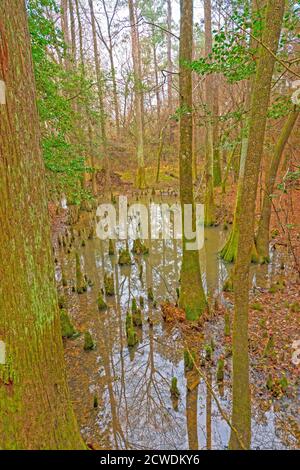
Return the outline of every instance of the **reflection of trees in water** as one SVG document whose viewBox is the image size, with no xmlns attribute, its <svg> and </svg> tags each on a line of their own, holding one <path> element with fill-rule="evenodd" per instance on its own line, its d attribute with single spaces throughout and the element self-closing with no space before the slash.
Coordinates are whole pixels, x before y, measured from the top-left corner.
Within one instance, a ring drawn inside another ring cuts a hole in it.
<svg viewBox="0 0 300 470">
<path fill-rule="evenodd" d="M 85 248 L 79 249 L 84 256 L 86 273 L 95 285 L 91 291 L 81 296 L 74 295 L 71 302 L 80 303 L 80 310 L 76 310 L 76 322 L 92 330 L 98 345 L 96 353 L 86 354 L 78 366 L 78 377 L 72 379 L 75 384 L 78 398 L 86 415 L 80 418 L 90 428 L 96 428 L 93 434 L 98 440 L 109 431 L 112 448 L 173 448 L 184 447 L 188 441 L 190 448 L 223 448 L 227 443 L 228 428 L 203 382 L 191 392 L 185 392 L 182 356 L 183 342 L 176 327 L 161 322 L 160 310 L 153 309 L 147 299 L 148 286 L 152 286 L 156 300 L 161 300 L 169 295 L 167 288 L 175 293 L 180 267 L 180 243 L 156 241 L 151 248 L 151 257 L 140 257 L 132 267 L 120 268 L 116 258 L 109 257 L 107 245 L 97 240 L 89 240 Z M 265 447 L 295 446 L 297 430 L 294 417 L 287 418 L 287 412 L 253 413 L 253 443 Z M 128 351 L 124 326 L 126 311 L 133 296 L 138 299 L 141 294 L 145 300 L 143 335 L 133 355 Z M 218 236 L 205 248 L 205 263 L 214 263 L 207 277 L 207 284 L 219 290 L 224 265 L 216 256 Z M 105 271 L 114 271 L 116 296 L 108 300 L 110 308 L 107 312 L 99 313 L 96 306 L 96 298 L 102 284 Z M 171 377 L 177 375 L 181 393 L 178 412 L 173 411 L 170 393 Z M 73 258 L 64 262 L 65 270 L 69 278 L 74 277 Z M 97 411 L 92 409 L 92 400 L 94 391 L 98 393 L 100 407 Z M 226 393 L 222 403 L 228 412 L 231 395 Z M 139 265 L 143 265 L 143 284 L 139 277 Z M 103 376 L 99 376 L 99 362 L 96 357 L 101 360 Z M 154 324 L 152 329 L 147 322 L 148 315 Z M 217 388 L 210 374 L 211 386 Z"/>
</svg>

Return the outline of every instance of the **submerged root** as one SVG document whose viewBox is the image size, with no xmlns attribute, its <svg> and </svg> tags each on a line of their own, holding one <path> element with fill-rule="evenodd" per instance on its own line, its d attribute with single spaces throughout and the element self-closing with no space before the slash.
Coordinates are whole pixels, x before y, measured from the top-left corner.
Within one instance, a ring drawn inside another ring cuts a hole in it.
<svg viewBox="0 0 300 470">
<path fill-rule="evenodd" d="M 149 249 L 146 246 L 142 241 L 141 239 L 136 239 L 133 244 L 132 253 L 136 254 L 137 255 L 145 255 L 149 253 Z"/>
<path fill-rule="evenodd" d="M 68 313 L 65 309 L 61 309 L 60 311 L 60 315 L 61 333 L 63 338 L 73 338 L 78 336 L 78 332 L 76 330 L 70 318 Z"/>
<path fill-rule="evenodd" d="M 88 331 L 87 330 L 84 334 L 84 349 L 85 351 L 89 351 L 95 349 L 96 346 L 94 342 L 90 332 Z"/>
<path fill-rule="evenodd" d="M 114 278 L 113 274 L 109 274 L 105 273 L 104 278 L 104 284 L 105 292 L 107 296 L 113 296 L 115 295 L 114 282 Z"/>
</svg>

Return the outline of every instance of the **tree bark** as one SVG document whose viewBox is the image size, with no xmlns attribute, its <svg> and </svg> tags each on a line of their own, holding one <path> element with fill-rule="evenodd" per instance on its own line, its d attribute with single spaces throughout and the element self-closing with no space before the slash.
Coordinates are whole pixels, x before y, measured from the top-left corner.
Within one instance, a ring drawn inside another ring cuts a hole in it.
<svg viewBox="0 0 300 470">
<path fill-rule="evenodd" d="M 7 85 L 6 105 L 0 105 L 0 259 L 5 260 L 0 267 L 0 339 L 6 344 L 6 357 L 5 364 L 0 365 L 0 449 L 85 449 L 71 405 L 65 371 L 58 305 L 55 284 L 45 183 L 45 174 L 42 159 L 32 60 L 25 2 L 18 0 L 2 0 L 0 4 L 0 16 L 4 34 L 0 39 L 7 42 L 9 57 L 8 70 L 0 69 L 0 77 Z"/>
<path fill-rule="evenodd" d="M 251 441 L 251 409 L 249 375 L 248 336 L 249 281 L 249 274 L 254 235 L 255 207 L 259 173 L 263 150 L 267 117 L 273 73 L 284 12 L 285 0 L 269 0 L 266 13 L 265 27 L 262 40 L 263 44 L 259 48 L 259 56 L 256 74 L 253 86 L 249 127 L 249 136 L 243 183 L 241 191 L 241 204 L 242 210 L 239 217 L 239 233 L 237 257 L 234 280 L 235 304 L 233 332 L 233 394 L 232 423 L 236 432 L 232 431 L 229 445 L 231 449 L 249 448 Z"/>
</svg>

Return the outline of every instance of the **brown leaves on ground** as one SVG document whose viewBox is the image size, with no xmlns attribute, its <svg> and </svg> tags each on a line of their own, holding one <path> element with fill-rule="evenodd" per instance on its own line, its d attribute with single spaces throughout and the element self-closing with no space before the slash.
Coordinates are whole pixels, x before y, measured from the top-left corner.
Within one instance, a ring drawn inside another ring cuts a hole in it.
<svg viewBox="0 0 300 470">
<path fill-rule="evenodd" d="M 166 302 L 165 302 L 161 304 L 162 315 L 164 320 L 168 323 L 177 322 L 184 322 L 185 320 L 185 310 L 181 309 L 173 304 Z"/>
</svg>

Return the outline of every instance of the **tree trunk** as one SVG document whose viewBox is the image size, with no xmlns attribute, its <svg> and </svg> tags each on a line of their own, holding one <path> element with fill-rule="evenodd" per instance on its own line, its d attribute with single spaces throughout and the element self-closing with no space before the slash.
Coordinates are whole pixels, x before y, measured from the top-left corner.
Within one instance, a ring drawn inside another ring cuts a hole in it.
<svg viewBox="0 0 300 470">
<path fill-rule="evenodd" d="M 274 190 L 277 174 L 280 162 L 284 149 L 299 116 L 299 111 L 295 108 L 288 117 L 275 147 L 269 170 L 266 179 L 266 186 L 263 200 L 263 204 L 257 232 L 256 243 L 257 250 L 261 260 L 264 262 L 269 262 L 269 233 L 272 204 L 272 194 Z"/>
<path fill-rule="evenodd" d="M 70 69 L 70 50 L 71 42 L 69 30 L 68 9 L 68 0 L 61 0 L 61 25 L 64 43 L 65 43 L 65 48 L 64 59 L 65 69 L 68 70 Z"/>
<path fill-rule="evenodd" d="M 213 83 L 213 181 L 215 187 L 221 186 L 222 178 L 221 172 L 220 151 L 219 147 L 220 145 L 219 119 L 219 76 L 216 75 L 212 77 Z"/>
<path fill-rule="evenodd" d="M 167 77 L 168 102 L 168 113 L 170 117 L 173 111 L 172 94 L 172 72 L 173 68 L 172 59 L 172 38 L 171 34 L 167 34 L 167 68 L 168 72 Z M 172 27 L 172 11 L 171 0 L 167 0 L 167 28 L 171 33 Z M 174 141 L 173 140 L 172 125 L 171 126 L 171 122 L 169 128 L 170 142 Z"/>
<path fill-rule="evenodd" d="M 153 47 L 153 60 L 155 77 L 156 95 L 157 113 L 157 117 L 158 125 L 160 125 L 161 104 L 160 93 L 159 84 L 158 71 L 157 54 L 155 40 L 155 34 L 154 27 L 152 27 Z"/>
<path fill-rule="evenodd" d="M 0 366 L 0 449 L 84 449 L 70 400 L 65 372 L 59 313 L 56 293 L 47 206 L 44 168 L 42 160 L 38 119 L 30 42 L 25 4 L 19 0 L 2 0 L 0 4 L 0 16 L 4 33 L 0 39 L 7 42 L 9 57 L 8 70 L 0 68 L 0 77 L 7 85 L 6 105 L 0 105 L 0 259 L 5 261 L 0 268 L 0 339 L 6 344 L 6 362 Z"/>
<path fill-rule="evenodd" d="M 181 0 L 180 41 L 179 61 L 180 65 L 179 78 L 180 107 L 181 111 L 180 116 L 180 147 L 179 151 L 180 169 L 180 198 L 183 212 L 185 203 L 194 205 L 193 184 L 192 166 L 193 162 L 192 147 L 193 132 L 192 131 L 192 75 L 191 70 L 184 65 L 191 62 L 192 58 L 193 32 L 193 0 Z M 186 241 L 183 234 L 183 255 L 181 271 L 180 306 L 185 309 L 187 320 L 197 320 L 206 308 L 206 300 L 203 288 L 199 260 L 199 250 L 186 250 Z M 193 224 L 195 228 L 195 213 L 193 219 Z"/>
<path fill-rule="evenodd" d="M 214 138 L 213 123 L 213 115 L 214 87 L 213 83 L 214 79 L 213 75 L 207 75 L 205 81 L 205 91 L 206 111 L 207 115 L 206 122 L 206 145 L 205 168 L 205 179 L 206 183 L 205 192 L 205 225 L 208 226 L 213 225 L 215 221 L 214 185 L 213 177 L 214 169 L 214 143 L 213 136 Z M 212 51 L 212 37 L 211 14 L 211 0 L 204 0 L 205 33 L 205 55 L 208 56 Z"/>
<path fill-rule="evenodd" d="M 116 77 L 116 71 L 114 61 L 113 46 L 111 30 L 112 22 L 109 17 L 106 6 L 106 0 L 102 0 L 102 3 L 106 19 L 109 45 L 108 46 L 108 50 L 110 62 L 112 80 L 113 94 L 113 101 L 115 116 L 116 129 L 117 133 L 118 138 L 120 134 L 120 113 L 119 108 L 118 91 Z M 117 3 L 115 3 L 115 10 L 117 6 Z M 115 13 L 116 9 L 114 12 Z"/>
<path fill-rule="evenodd" d="M 76 63 L 76 39 L 75 24 L 75 20 L 73 2 L 75 0 L 69 0 L 70 21 L 71 33 L 71 51 L 72 63 L 74 67 Z"/>
<path fill-rule="evenodd" d="M 246 86 L 246 95 L 245 106 L 246 116 L 242 125 L 242 138 L 239 171 L 237 193 L 233 224 L 229 237 L 219 255 L 227 262 L 235 262 L 237 255 L 237 246 L 239 234 L 239 215 L 241 211 L 241 191 L 243 183 L 244 171 L 248 146 L 249 124 L 249 115 L 251 104 L 251 96 L 253 79 L 248 79 Z M 257 21 L 257 14 L 259 13 L 262 19 L 264 15 L 264 8 L 266 4 L 266 0 L 252 0 L 252 22 Z M 257 55 L 258 41 L 252 36 L 250 40 L 250 48 L 256 56 Z M 252 254 L 252 262 L 257 263 L 259 260 L 255 244 L 253 241 Z"/>
<path fill-rule="evenodd" d="M 242 210 L 239 217 L 239 232 L 237 257 L 234 280 L 235 304 L 233 332 L 233 393 L 232 424 L 236 432 L 232 430 L 229 445 L 231 449 L 249 448 L 251 441 L 251 409 L 249 379 L 248 332 L 249 284 L 249 273 L 254 234 L 255 208 L 258 180 L 260 167 L 263 151 L 265 132 L 275 58 L 278 46 L 284 11 L 285 0 L 269 0 L 266 13 L 265 27 L 262 40 L 264 45 L 259 47 L 259 56 L 257 70 L 253 86 L 249 127 L 249 136 L 247 154 L 245 165 L 243 184 L 241 191 L 241 204 Z"/>
<path fill-rule="evenodd" d="M 102 156 L 104 160 L 105 169 L 106 177 L 106 191 L 110 190 L 111 183 L 110 166 L 110 162 L 108 157 L 107 148 L 106 122 L 106 118 L 104 106 L 104 101 L 103 94 L 104 96 L 102 73 L 100 63 L 100 58 L 98 48 L 96 29 L 94 10 L 93 5 L 93 1 L 89 0 L 90 13 L 92 29 L 93 39 L 94 57 L 96 74 L 98 95 L 99 105 L 100 118 L 101 138 Z"/>
<path fill-rule="evenodd" d="M 143 95 L 141 75 L 140 53 L 139 48 L 139 43 L 137 31 L 135 14 L 133 0 L 128 0 L 129 12 L 131 28 L 132 50 L 132 54 L 134 77 L 135 107 L 136 130 L 137 156 L 138 169 L 137 174 L 137 186 L 140 190 L 146 187 L 144 156 L 144 146 L 143 123 Z"/>
</svg>

